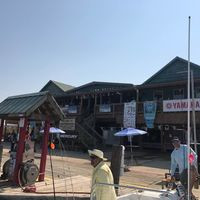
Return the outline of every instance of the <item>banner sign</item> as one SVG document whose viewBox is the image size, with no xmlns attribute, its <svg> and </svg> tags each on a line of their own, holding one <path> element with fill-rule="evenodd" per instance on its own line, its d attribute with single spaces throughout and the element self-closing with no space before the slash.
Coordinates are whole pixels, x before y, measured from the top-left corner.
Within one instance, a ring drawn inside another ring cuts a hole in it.
<svg viewBox="0 0 200 200">
<path fill-rule="evenodd" d="M 180 99 L 178 100 L 169 100 L 163 101 L 163 112 L 178 112 L 187 111 L 188 107 L 188 100 L 186 99 Z M 194 105 L 195 111 L 200 111 L 200 99 L 194 99 Z M 191 111 L 193 107 L 193 105 L 192 98 L 189 104 L 190 110 Z"/>
<path fill-rule="evenodd" d="M 154 120 L 155 118 L 157 105 L 156 102 L 152 101 L 147 101 L 146 103 L 145 101 L 143 105 L 144 109 L 144 117 L 146 124 L 147 128 L 154 128 Z"/>
<path fill-rule="evenodd" d="M 60 134 L 60 138 L 66 138 L 71 139 L 75 139 L 79 136 L 78 135 L 74 135 L 64 134 Z"/>
<path fill-rule="evenodd" d="M 110 104 L 101 104 L 103 105 L 99 105 L 99 112 L 111 112 L 111 108 Z"/>
<path fill-rule="evenodd" d="M 124 117 L 123 122 L 124 128 L 126 128 L 130 127 L 135 128 L 136 120 L 136 102 L 134 101 L 132 101 L 128 103 L 124 103 Z"/>
</svg>

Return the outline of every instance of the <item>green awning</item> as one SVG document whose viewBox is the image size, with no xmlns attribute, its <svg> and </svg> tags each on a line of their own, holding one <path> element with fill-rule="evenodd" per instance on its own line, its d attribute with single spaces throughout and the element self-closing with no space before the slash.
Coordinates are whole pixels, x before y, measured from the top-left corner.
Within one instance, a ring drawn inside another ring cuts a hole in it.
<svg viewBox="0 0 200 200">
<path fill-rule="evenodd" d="M 53 96 L 48 92 L 40 92 L 38 93 L 34 93 L 15 96 L 7 97 L 4 101 L 0 103 L 0 118 L 9 119 L 16 119 L 22 117 L 27 117 L 31 120 L 45 120 L 48 116 L 51 120 L 56 121 L 61 120 L 65 117 L 62 111 L 56 102 Z"/>
</svg>

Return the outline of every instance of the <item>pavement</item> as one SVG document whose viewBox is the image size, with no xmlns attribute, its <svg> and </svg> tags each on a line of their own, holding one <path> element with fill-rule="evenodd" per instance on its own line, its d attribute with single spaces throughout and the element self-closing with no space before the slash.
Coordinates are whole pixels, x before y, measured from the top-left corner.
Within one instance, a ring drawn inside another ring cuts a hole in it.
<svg viewBox="0 0 200 200">
<path fill-rule="evenodd" d="M 64 151 L 54 150 L 52 153 L 53 169 L 55 181 L 55 187 L 57 198 L 79 199 L 88 199 L 90 190 L 90 185 L 92 172 L 93 168 L 90 164 L 89 158 L 87 153 L 71 151 Z M 131 162 L 129 158 L 126 159 L 125 162 L 128 166 L 129 171 L 124 173 L 124 175 L 120 177 L 120 185 L 126 185 L 136 187 L 149 188 L 161 190 L 161 182 L 164 177 L 165 173 L 169 172 L 170 164 L 170 152 L 166 153 L 162 153 L 157 150 L 138 150 L 134 152 L 134 158 L 137 158 Z M 31 200 L 30 196 L 37 197 L 43 199 L 44 195 L 48 199 L 53 199 L 52 170 L 51 172 L 50 162 L 49 155 L 47 158 L 45 181 L 43 182 L 37 182 L 36 186 L 38 194 L 26 194 L 22 192 L 21 188 L 11 186 L 8 184 L 0 182 L 0 199 L 11 199 L 17 196 L 21 199 L 26 198 Z M 6 143 L 4 146 L 2 162 L 3 164 L 9 157 L 9 147 Z M 128 188 L 119 188 L 119 195 L 126 194 L 135 190 Z M 40 153 L 38 150 L 35 156 L 35 162 L 39 167 L 40 157 Z M 109 148 L 105 152 L 105 157 L 111 159 L 111 152 Z M 194 192 L 196 196 L 200 198 L 200 189 L 195 189 Z M 76 193 L 73 197 L 72 192 Z M 125 152 L 125 156 L 129 154 Z M 108 165 L 110 164 L 108 161 Z"/>
</svg>

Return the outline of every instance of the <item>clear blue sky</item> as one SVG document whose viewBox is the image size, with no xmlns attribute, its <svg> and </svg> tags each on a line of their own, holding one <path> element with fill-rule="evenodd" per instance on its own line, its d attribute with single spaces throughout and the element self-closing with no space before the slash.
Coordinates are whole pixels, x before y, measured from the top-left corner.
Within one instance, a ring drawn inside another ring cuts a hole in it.
<svg viewBox="0 0 200 200">
<path fill-rule="evenodd" d="M 59 81 L 70 85 L 77 86 L 93 81 L 123 82 L 137 84 L 141 84 L 176 56 L 187 59 L 187 47 L 188 17 L 190 14 L 192 18 L 191 27 L 191 61 L 200 65 L 200 14 L 199 10 L 200 6 L 200 1 L 186 0 L 71 0 L 0 0 L 0 101 L 8 96 L 39 91 L 50 79 Z"/>
</svg>

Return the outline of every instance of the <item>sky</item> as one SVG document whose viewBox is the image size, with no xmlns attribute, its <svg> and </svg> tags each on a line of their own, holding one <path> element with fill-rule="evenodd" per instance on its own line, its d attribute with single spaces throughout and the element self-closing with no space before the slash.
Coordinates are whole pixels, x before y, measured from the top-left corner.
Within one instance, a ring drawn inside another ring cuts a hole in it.
<svg viewBox="0 0 200 200">
<path fill-rule="evenodd" d="M 187 59 L 188 51 L 188 16 L 191 16 L 191 61 L 200 65 L 199 46 L 200 48 L 200 1 L 196 0 L 0 0 L 0 102 L 9 96 L 28 93 L 37 92 L 50 80 L 54 80 L 75 86 L 79 86 L 94 81 L 119 82 L 124 83 L 141 84 L 177 56 Z"/>
</svg>

